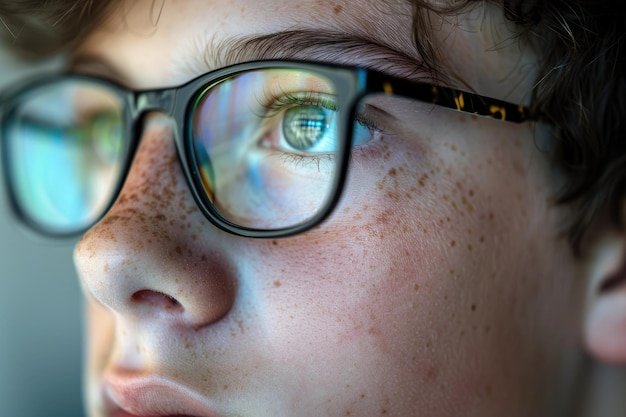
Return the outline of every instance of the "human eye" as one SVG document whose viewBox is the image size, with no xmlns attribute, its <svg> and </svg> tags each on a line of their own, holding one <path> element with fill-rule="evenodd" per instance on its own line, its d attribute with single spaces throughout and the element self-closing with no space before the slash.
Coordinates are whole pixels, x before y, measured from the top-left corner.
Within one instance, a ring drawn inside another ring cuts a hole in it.
<svg viewBox="0 0 626 417">
<path fill-rule="evenodd" d="M 316 161 L 325 157 L 331 157 L 340 148 L 340 111 L 336 98 L 332 95 L 316 92 L 307 91 L 294 93 L 284 93 L 279 96 L 274 96 L 267 100 L 268 104 L 262 106 L 266 112 L 263 118 L 266 126 L 262 129 L 263 135 L 260 143 L 262 147 L 279 151 L 295 160 L 301 161 L 307 158 Z M 361 146 L 374 138 L 379 132 L 376 122 L 363 111 L 355 115 L 352 145 L 354 147 Z"/>
<path fill-rule="evenodd" d="M 301 157 L 319 157 L 323 155 L 331 155 L 338 149 L 338 107 L 334 98 L 325 94 L 310 92 L 301 92 L 299 93 L 286 93 L 277 97 L 271 97 L 268 104 L 264 105 L 265 113 L 262 119 L 265 125 L 262 130 L 263 134 L 260 145 L 265 148 L 271 149 Z"/>
</svg>

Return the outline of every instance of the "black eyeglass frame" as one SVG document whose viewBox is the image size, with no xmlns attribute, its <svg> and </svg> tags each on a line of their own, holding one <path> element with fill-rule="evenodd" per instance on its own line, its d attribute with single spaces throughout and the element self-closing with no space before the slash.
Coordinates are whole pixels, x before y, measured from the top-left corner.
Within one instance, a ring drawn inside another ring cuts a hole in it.
<svg viewBox="0 0 626 417">
<path fill-rule="evenodd" d="M 242 63 L 207 73 L 177 87 L 133 91 L 111 81 L 91 76 L 70 73 L 43 77 L 27 83 L 10 93 L 0 101 L 0 146 L 4 174 L 11 208 L 19 220 L 32 230 L 43 236 L 57 238 L 68 238 L 81 235 L 106 215 L 119 195 L 134 159 L 141 138 L 142 126 L 140 122 L 146 113 L 155 111 L 162 112 L 174 120 L 173 136 L 180 163 L 192 194 L 196 203 L 205 216 L 218 228 L 236 235 L 255 238 L 276 238 L 290 236 L 304 232 L 318 225 L 333 211 L 342 193 L 348 167 L 355 116 L 358 103 L 366 96 L 379 93 L 407 98 L 474 115 L 517 123 L 541 119 L 538 115 L 534 115 L 524 106 L 455 89 L 403 79 L 365 68 L 296 61 L 278 61 L 274 60 Z M 301 70 L 315 73 L 327 78 L 337 90 L 338 108 L 342 109 L 338 127 L 341 143 L 337 156 L 338 172 L 331 187 L 330 197 L 325 205 L 315 216 L 303 223 L 292 227 L 273 230 L 259 230 L 240 226 L 223 217 L 215 208 L 204 188 L 193 148 L 192 122 L 194 105 L 203 92 L 224 80 L 246 72 L 264 69 L 285 70 Z M 127 138 L 123 164 L 117 184 L 105 209 L 95 221 L 87 227 L 65 233 L 47 229 L 32 219 L 20 205 L 14 191 L 7 149 L 6 124 L 22 97 L 35 89 L 58 82 L 71 80 L 84 81 L 101 85 L 116 95 L 122 102 L 125 134 Z"/>
</svg>

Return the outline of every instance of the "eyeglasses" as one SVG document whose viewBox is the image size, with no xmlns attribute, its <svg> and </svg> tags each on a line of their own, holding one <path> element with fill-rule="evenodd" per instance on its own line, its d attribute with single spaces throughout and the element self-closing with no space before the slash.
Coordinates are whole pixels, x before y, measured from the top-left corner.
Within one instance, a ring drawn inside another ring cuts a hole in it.
<svg viewBox="0 0 626 417">
<path fill-rule="evenodd" d="M 82 75 L 65 75 L 37 80 L 22 88 L 0 103 L 0 130 L 4 171 L 11 204 L 20 220 L 40 234 L 59 237 L 81 234 L 105 215 L 121 190 L 140 140 L 140 117 L 148 111 L 163 111 L 175 121 L 174 138 L 180 161 L 192 194 L 201 210 L 214 225 L 226 231 L 242 236 L 273 238 L 297 234 L 316 226 L 334 209 L 343 188 L 351 149 L 375 136 L 376 128 L 369 120 L 368 97 L 381 94 L 398 96 L 477 115 L 518 123 L 535 119 L 525 107 L 453 89 L 404 80 L 367 69 L 299 62 L 261 61 L 236 65 L 208 73 L 180 87 L 142 91 L 130 91 L 108 81 Z"/>
</svg>

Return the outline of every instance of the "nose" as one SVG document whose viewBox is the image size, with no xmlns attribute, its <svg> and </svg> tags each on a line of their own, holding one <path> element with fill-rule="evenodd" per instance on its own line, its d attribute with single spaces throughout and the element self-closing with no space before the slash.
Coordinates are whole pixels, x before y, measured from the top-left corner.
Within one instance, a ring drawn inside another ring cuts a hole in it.
<svg viewBox="0 0 626 417">
<path fill-rule="evenodd" d="M 235 267 L 228 255 L 226 241 L 234 238 L 214 228 L 198 209 L 185 181 L 172 137 L 173 123 L 166 115 L 154 113 L 146 117 L 141 141 L 131 168 L 118 199 L 104 218 L 82 237 L 74 252 L 75 264 L 82 284 L 86 292 L 119 317 L 131 320 L 164 320 L 197 328 L 210 325 L 225 317 L 233 306 L 236 292 Z"/>
</svg>

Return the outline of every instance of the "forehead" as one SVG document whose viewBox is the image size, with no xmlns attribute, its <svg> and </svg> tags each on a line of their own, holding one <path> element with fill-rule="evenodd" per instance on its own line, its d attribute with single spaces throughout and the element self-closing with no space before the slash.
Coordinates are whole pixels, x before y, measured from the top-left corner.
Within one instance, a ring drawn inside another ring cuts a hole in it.
<svg viewBox="0 0 626 417">
<path fill-rule="evenodd" d="M 289 30 L 313 30 L 323 33 L 348 33 L 377 40 L 397 50 L 411 51 L 412 21 L 411 4 L 406 0 L 381 0 L 347 1 L 303 0 L 294 1 L 278 0 L 196 0 L 187 1 L 167 0 L 140 0 L 132 2 L 117 2 L 109 19 L 89 37 L 79 50 L 77 54 L 97 54 L 117 63 L 146 61 L 161 63 L 160 68 L 172 68 L 182 65 L 191 56 L 203 53 L 213 45 L 228 43 L 230 39 L 248 36 L 259 36 Z"/>
<path fill-rule="evenodd" d="M 345 0 L 257 0 L 253 2 L 246 0 L 138 0 L 131 2 L 115 2 L 113 16 L 109 23 L 113 26 L 122 24 L 140 31 L 152 31 L 156 28 L 169 36 L 175 35 L 168 30 L 181 28 L 180 24 L 191 30 L 205 30 L 211 32 L 223 32 L 227 34 L 247 32 L 260 33 L 278 30 L 286 30 L 295 26 L 335 28 L 387 35 L 391 38 L 403 35 L 385 30 L 392 26 L 397 29 L 403 26 L 407 28 L 411 26 L 412 16 L 412 2 L 408 0 L 361 0 L 357 1 Z"/>
<path fill-rule="evenodd" d="M 124 82 L 136 88 L 148 88 L 181 83 L 217 67 L 247 59 L 246 53 L 233 60 L 238 44 L 234 39 L 251 38 L 289 31 L 311 31 L 315 36 L 289 44 L 290 58 L 337 61 L 341 63 L 376 67 L 392 61 L 413 60 L 417 69 L 421 60 L 417 53 L 414 35 L 427 36 L 442 56 L 439 70 L 461 81 L 455 87 L 469 87 L 482 94 L 515 101 L 522 101 L 521 79 L 526 77 L 530 67 L 521 72 L 514 69 L 526 63 L 531 55 L 505 39 L 513 37 L 500 10 L 486 7 L 446 19 L 433 16 L 432 28 L 416 27 L 414 3 L 409 0 L 301 0 L 295 1 L 279 0 L 138 0 L 131 2 L 117 2 L 109 19 L 91 35 L 77 51 L 76 56 L 89 56 L 105 62 L 123 76 Z M 338 40 L 346 35 L 380 47 L 364 49 L 343 45 L 348 52 L 324 58 L 330 43 L 337 42 L 336 49 L 342 46 Z M 500 83 L 508 77 L 505 83 L 518 86 L 519 92 L 504 90 Z M 327 49 L 316 51 L 311 43 L 324 44 Z M 295 54 L 306 47 L 312 56 Z M 271 55 L 261 59 L 285 58 Z"/>
</svg>

